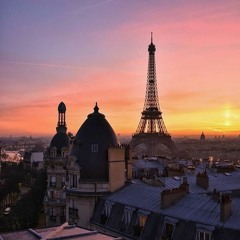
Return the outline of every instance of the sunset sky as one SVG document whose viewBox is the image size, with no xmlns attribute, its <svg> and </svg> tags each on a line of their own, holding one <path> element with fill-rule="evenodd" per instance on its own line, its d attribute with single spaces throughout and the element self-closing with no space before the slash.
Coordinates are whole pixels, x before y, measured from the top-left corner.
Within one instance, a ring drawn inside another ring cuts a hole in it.
<svg viewBox="0 0 240 240">
<path fill-rule="evenodd" d="M 153 41 L 156 46 L 156 61 L 159 101 L 165 125 L 173 137 L 189 135 L 200 135 L 202 131 L 207 135 L 240 135 L 240 0 L 234 0 L 128 0 L 43 0 L 39 1 L 27 0 L 1 0 L 0 8 L 0 136 L 36 136 L 53 135 L 56 130 L 58 104 L 62 101 L 67 105 L 67 129 L 75 134 L 97 101 L 101 112 L 105 115 L 117 134 L 129 135 L 135 132 L 140 119 L 145 97 L 148 55 L 147 49 L 150 42 L 150 35 L 153 31 Z"/>
</svg>

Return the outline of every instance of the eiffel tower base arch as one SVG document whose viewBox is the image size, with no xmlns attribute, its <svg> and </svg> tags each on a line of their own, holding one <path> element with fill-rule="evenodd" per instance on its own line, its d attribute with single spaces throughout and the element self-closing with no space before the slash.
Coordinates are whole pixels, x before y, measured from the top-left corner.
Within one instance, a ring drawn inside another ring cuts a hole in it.
<svg viewBox="0 0 240 240">
<path fill-rule="evenodd" d="M 133 154 L 134 152 L 136 155 L 140 152 L 136 149 L 139 145 L 143 145 L 145 146 L 144 153 L 145 154 L 149 156 L 153 156 L 157 154 L 158 154 L 157 148 L 158 150 L 159 145 L 163 145 L 164 146 L 168 149 L 170 154 L 172 157 L 176 155 L 177 151 L 177 150 L 176 146 L 171 138 L 171 136 L 169 135 L 158 133 L 140 133 L 132 136 L 132 140 L 130 141 L 130 145 L 133 150 Z"/>
</svg>

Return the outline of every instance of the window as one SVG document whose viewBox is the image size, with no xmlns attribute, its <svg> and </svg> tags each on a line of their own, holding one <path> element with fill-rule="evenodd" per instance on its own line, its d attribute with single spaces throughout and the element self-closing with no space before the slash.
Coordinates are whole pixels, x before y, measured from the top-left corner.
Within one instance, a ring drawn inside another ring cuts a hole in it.
<svg viewBox="0 0 240 240">
<path fill-rule="evenodd" d="M 100 223 L 103 224 L 105 224 L 107 222 L 108 218 L 110 215 L 112 207 L 114 203 L 109 201 L 106 201 L 104 207 L 103 211 L 101 215 Z"/>
<path fill-rule="evenodd" d="M 70 207 L 76 209 L 77 207 L 77 203 L 75 199 L 70 199 Z"/>
<path fill-rule="evenodd" d="M 176 224 L 179 220 L 175 218 L 169 217 L 165 217 L 164 224 L 164 226 L 162 234 L 162 239 L 172 239 Z"/>
<path fill-rule="evenodd" d="M 135 226 L 133 228 L 133 235 L 136 237 L 141 237 L 142 232 L 143 230 L 148 217 L 148 216 L 150 213 L 146 211 L 141 210 L 138 212 L 138 216 Z"/>
<path fill-rule="evenodd" d="M 94 152 L 98 152 L 98 144 L 92 144 L 91 147 L 91 151 Z"/>
<path fill-rule="evenodd" d="M 61 153 L 62 157 L 62 158 L 66 158 L 68 155 L 68 151 L 62 149 Z"/>
<path fill-rule="evenodd" d="M 77 201 L 73 199 L 70 199 L 69 212 L 69 217 L 73 219 L 77 219 L 78 217 L 78 216 Z"/>
<path fill-rule="evenodd" d="M 147 179 L 148 177 L 149 179 L 150 175 L 149 169 L 144 169 L 144 173 Z"/>
<path fill-rule="evenodd" d="M 75 174 L 70 174 L 70 187 L 77 188 L 77 175 Z"/>
<path fill-rule="evenodd" d="M 128 226 L 131 220 L 133 212 L 136 209 L 131 207 L 126 206 L 124 210 L 124 211 L 120 227 L 120 231 L 125 231 L 123 232 L 127 231 Z"/>
<path fill-rule="evenodd" d="M 53 197 L 54 199 L 54 191 L 48 191 L 48 197 L 52 199 Z"/>
<path fill-rule="evenodd" d="M 146 215 L 140 215 L 139 218 L 138 224 L 142 227 L 144 227 L 145 223 L 146 223 L 147 217 Z"/>
<path fill-rule="evenodd" d="M 210 240 L 210 233 L 199 231 L 198 236 L 198 240 Z"/>
<path fill-rule="evenodd" d="M 215 228 L 212 226 L 207 225 L 203 224 L 197 224 L 196 227 L 197 227 L 196 236 L 196 240 L 211 240 L 212 235 L 212 231 L 213 232 Z"/>
<path fill-rule="evenodd" d="M 132 170 L 132 176 L 134 179 L 138 179 L 138 174 L 137 170 Z"/>
<path fill-rule="evenodd" d="M 62 177 L 62 183 L 61 184 L 63 188 L 65 185 L 65 177 Z"/>
<path fill-rule="evenodd" d="M 50 220 L 52 221 L 56 221 L 56 214 L 55 209 L 56 208 L 50 207 Z"/>
<path fill-rule="evenodd" d="M 56 177 L 54 176 L 50 176 L 50 187 L 56 187 Z"/>
<path fill-rule="evenodd" d="M 55 158 L 56 156 L 56 149 L 54 148 L 53 147 L 50 151 L 50 156 L 51 158 Z"/>
<path fill-rule="evenodd" d="M 171 239 L 173 234 L 174 229 L 174 225 L 169 223 L 165 223 L 165 231 L 164 229 L 165 234 L 164 234 L 167 238 Z"/>
<path fill-rule="evenodd" d="M 50 214 L 51 216 L 55 216 L 55 208 L 51 207 L 50 208 Z"/>
</svg>

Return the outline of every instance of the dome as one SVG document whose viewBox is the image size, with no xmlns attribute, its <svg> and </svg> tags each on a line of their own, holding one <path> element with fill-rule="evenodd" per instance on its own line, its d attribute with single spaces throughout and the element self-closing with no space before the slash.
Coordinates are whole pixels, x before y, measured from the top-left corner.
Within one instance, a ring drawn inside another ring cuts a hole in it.
<svg viewBox="0 0 240 240">
<path fill-rule="evenodd" d="M 93 113 L 88 115 L 88 117 L 85 121 L 80 128 L 77 133 L 72 147 L 70 156 L 73 157 L 81 168 L 81 180 L 104 180 L 102 181 L 108 180 L 108 148 L 112 145 L 118 145 L 119 142 L 114 131 L 111 126 L 105 118 L 103 114 L 99 113 L 97 103 L 95 107 Z"/>
<path fill-rule="evenodd" d="M 61 102 L 58 107 L 59 114 L 60 113 L 65 113 L 66 111 L 66 105 L 62 102 Z"/>
<path fill-rule="evenodd" d="M 205 140 L 205 136 L 203 132 L 202 133 L 200 137 L 200 140 Z"/>
<path fill-rule="evenodd" d="M 57 132 L 52 139 L 50 144 L 50 148 L 55 147 L 57 148 L 57 151 L 61 151 L 62 148 L 65 147 L 69 148 L 69 138 L 67 134 L 63 132 Z"/>
</svg>

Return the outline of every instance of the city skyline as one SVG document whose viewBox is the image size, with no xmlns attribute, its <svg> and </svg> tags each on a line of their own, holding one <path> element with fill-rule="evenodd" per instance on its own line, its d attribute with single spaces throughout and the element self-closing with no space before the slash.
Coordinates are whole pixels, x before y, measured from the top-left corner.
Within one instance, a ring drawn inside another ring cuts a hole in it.
<svg viewBox="0 0 240 240">
<path fill-rule="evenodd" d="M 128 135 L 135 133 L 143 108 L 146 87 L 148 54 L 147 48 L 150 43 L 150 33 L 153 32 L 153 41 L 156 47 L 156 62 L 157 80 L 160 106 L 167 129 L 173 136 L 190 135 L 200 135 L 202 131 L 207 135 L 239 135 L 240 103 L 239 89 L 240 85 L 239 55 L 240 51 L 240 18 L 239 13 L 240 5 L 238 1 L 182 1 L 120 1 L 116 0 L 94 1 L 37 1 L 12 1 L 0 2 L 0 63 L 1 107 L 0 130 L 1 136 L 18 135 L 51 135 L 55 132 L 58 105 L 62 100 L 67 106 L 67 129 L 75 134 L 97 102 L 101 111 L 111 124 L 117 134 Z"/>
</svg>

